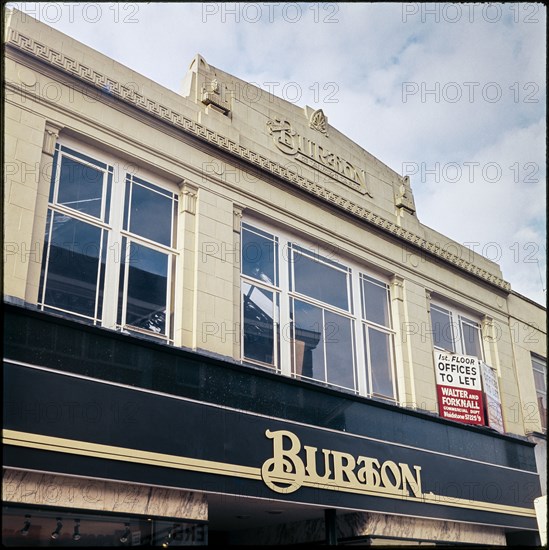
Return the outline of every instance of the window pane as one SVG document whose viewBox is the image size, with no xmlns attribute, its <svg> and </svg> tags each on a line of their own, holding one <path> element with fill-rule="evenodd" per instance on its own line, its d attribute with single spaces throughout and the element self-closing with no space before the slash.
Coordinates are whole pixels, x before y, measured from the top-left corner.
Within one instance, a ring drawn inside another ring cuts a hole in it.
<svg viewBox="0 0 549 550">
<path fill-rule="evenodd" d="M 434 347 L 441 348 L 455 353 L 455 343 L 453 334 L 453 330 L 450 313 L 431 306 L 431 318 L 433 335 Z"/>
<path fill-rule="evenodd" d="M 111 196 L 113 185 L 113 178 L 114 176 L 112 167 L 110 167 L 108 172 L 107 179 L 107 187 L 105 199 L 105 212 L 104 219 L 105 223 L 109 223 L 110 221 Z"/>
<path fill-rule="evenodd" d="M 532 364 L 539 412 L 540 414 L 542 430 L 546 431 L 547 427 L 547 385 L 546 380 L 547 370 L 546 361 L 536 357 L 532 357 Z"/>
<path fill-rule="evenodd" d="M 538 404 L 538 406 L 540 414 L 541 420 L 542 429 L 545 430 L 547 429 L 547 400 L 546 395 L 537 394 Z"/>
<path fill-rule="evenodd" d="M 347 388 L 355 389 L 352 332 L 352 325 L 351 320 L 347 318 L 329 311 L 325 311 L 324 320 L 324 330 L 326 346 L 327 382 L 333 384 Z"/>
<path fill-rule="evenodd" d="M 293 257 L 293 266 L 294 272 L 295 290 L 300 293 L 332 305 L 345 310 L 349 309 L 347 280 L 348 274 L 324 264 L 315 261 L 301 254 L 294 252 Z"/>
<path fill-rule="evenodd" d="M 99 283 L 98 302 L 97 307 L 97 316 L 100 320 L 102 318 L 103 302 L 105 282 L 105 276 L 107 256 L 108 244 L 108 232 L 103 230 L 101 256 L 100 270 Z"/>
<path fill-rule="evenodd" d="M 242 228 L 242 273 L 246 275 L 269 284 L 277 285 L 277 281 L 276 264 L 275 259 L 277 255 L 278 245 L 275 241 Z"/>
<path fill-rule="evenodd" d="M 172 199 L 164 195 L 151 190 L 133 182 L 131 196 L 130 221 L 129 230 L 133 233 L 168 246 L 172 245 L 171 239 L 172 231 Z"/>
<path fill-rule="evenodd" d="M 365 347 L 369 351 L 371 375 L 372 379 L 372 393 L 394 398 L 393 381 L 393 374 L 390 349 L 391 341 L 391 336 L 371 327 L 364 327 L 365 341 Z"/>
<path fill-rule="evenodd" d="M 103 162 L 101 162 L 96 159 L 84 154 L 81 152 L 70 148 L 63 145 L 62 146 L 58 144 L 60 150 L 67 153 L 80 160 L 97 167 L 103 169 L 107 169 L 107 165 Z"/>
<path fill-rule="evenodd" d="M 481 344 L 480 331 L 479 327 L 466 323 L 462 321 L 461 325 L 462 333 L 463 344 L 466 355 L 470 355 L 475 356 L 482 359 L 482 353 Z"/>
<path fill-rule="evenodd" d="M 325 374 L 324 351 L 322 335 L 323 319 L 323 313 L 321 308 L 297 300 L 293 300 L 293 334 L 295 342 L 293 347 L 294 371 L 297 376 L 304 376 L 322 381 L 326 380 Z"/>
<path fill-rule="evenodd" d="M 545 392 L 546 390 L 545 377 L 543 373 L 539 372 L 536 370 L 534 370 L 534 376 L 535 386 L 537 391 Z"/>
<path fill-rule="evenodd" d="M 541 419 L 541 427 L 543 430 L 547 430 L 547 396 L 543 395 L 538 395 L 538 402 L 539 412 Z"/>
<path fill-rule="evenodd" d="M 117 322 L 120 326 L 124 324 L 123 316 L 124 300 L 124 284 L 126 276 L 126 261 L 127 239 L 126 237 L 122 237 L 121 242 L 121 246 L 120 250 L 122 251 L 120 258 L 119 285 L 118 305 L 117 318 Z"/>
<path fill-rule="evenodd" d="M 52 235 L 50 243 L 44 304 L 94 318 L 95 310 L 101 236 L 101 229 L 92 225 L 58 213 L 53 213 L 53 220 Z M 48 237 L 46 233 L 46 246 L 48 243 Z"/>
<path fill-rule="evenodd" d="M 390 327 L 390 321 L 388 303 L 388 288 L 372 282 L 366 278 L 362 278 L 363 308 L 363 315 L 366 320 L 388 327 Z"/>
<path fill-rule="evenodd" d="M 274 316 L 275 312 L 274 301 L 274 293 L 247 283 L 243 282 L 242 287 L 243 307 L 244 329 L 244 356 L 249 359 L 255 360 L 270 364 L 274 363 Z"/>
<path fill-rule="evenodd" d="M 58 203 L 87 214 L 100 218 L 101 216 L 101 201 L 102 197 L 104 172 L 83 164 L 67 157 L 62 157 L 57 200 Z"/>
<path fill-rule="evenodd" d="M 52 203 L 54 202 L 55 183 L 56 177 L 56 172 L 58 169 L 58 160 L 60 153 L 59 151 L 60 145 L 56 144 L 54 153 L 52 166 L 53 166 L 52 174 L 52 178 L 50 186 L 49 195 L 49 202 Z"/>
<path fill-rule="evenodd" d="M 546 364 L 543 360 L 533 357 L 532 358 L 532 365 L 534 370 L 539 372 L 543 374 L 544 378 L 546 375 Z"/>
<path fill-rule="evenodd" d="M 46 223 L 44 242 L 44 252 L 42 256 L 41 274 L 40 278 L 39 289 L 39 296 L 38 301 L 42 304 L 44 301 L 44 288 L 45 280 L 47 269 L 47 259 L 48 245 L 50 238 L 50 229 L 52 221 L 53 215 L 53 211 L 48 209 Z"/>
<path fill-rule="evenodd" d="M 130 248 L 126 319 L 126 323 L 133 326 L 149 330 L 161 334 L 165 334 L 166 328 L 167 283 L 168 263 L 168 255 L 135 243 L 131 241 Z"/>
</svg>

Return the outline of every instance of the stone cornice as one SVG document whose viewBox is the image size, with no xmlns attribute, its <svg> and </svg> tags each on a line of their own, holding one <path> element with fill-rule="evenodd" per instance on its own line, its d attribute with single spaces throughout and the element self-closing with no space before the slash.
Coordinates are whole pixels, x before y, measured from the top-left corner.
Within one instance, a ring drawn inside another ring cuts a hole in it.
<svg viewBox="0 0 549 550">
<path fill-rule="evenodd" d="M 306 191 L 311 194 L 394 236 L 415 247 L 507 292 L 511 291 L 510 284 L 504 280 L 480 267 L 440 247 L 439 243 L 431 242 L 416 234 L 348 199 L 292 171 L 280 164 L 243 146 L 172 109 L 136 92 L 133 88 L 125 85 L 13 29 L 9 28 L 6 44 L 30 55 L 102 91 L 107 95 L 118 99 L 195 137 L 200 139 Z"/>
</svg>

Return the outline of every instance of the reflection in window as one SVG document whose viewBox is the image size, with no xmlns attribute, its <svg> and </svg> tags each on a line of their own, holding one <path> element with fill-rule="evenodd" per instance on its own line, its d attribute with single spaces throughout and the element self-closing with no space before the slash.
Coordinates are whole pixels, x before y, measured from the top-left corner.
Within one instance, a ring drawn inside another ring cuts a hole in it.
<svg viewBox="0 0 549 550">
<path fill-rule="evenodd" d="M 277 277 L 277 271 L 278 239 L 271 235 L 256 228 L 243 224 L 242 228 L 241 243 L 241 251 L 242 273 L 245 275 L 264 283 L 276 286 L 278 284 Z"/>
<path fill-rule="evenodd" d="M 92 319 L 101 318 L 101 303 L 103 292 L 106 244 L 103 235 L 104 231 L 98 227 L 63 214 L 49 211 L 45 239 L 45 253 L 43 259 L 41 279 L 42 283 L 42 302 L 44 306 L 75 313 Z"/>
<path fill-rule="evenodd" d="M 391 328 L 391 319 L 389 305 L 389 289 L 387 285 L 371 277 L 361 274 L 361 285 L 363 328 L 363 335 L 370 393 L 379 396 L 387 397 L 392 399 L 396 397 L 396 383 L 394 370 L 393 347 L 394 334 Z"/>
<path fill-rule="evenodd" d="M 364 319 L 383 326 L 390 327 L 390 318 L 388 296 L 388 289 L 386 285 L 362 274 L 361 278 L 362 286 L 362 293 L 363 315 Z"/>
<path fill-rule="evenodd" d="M 434 347 L 454 353 L 456 351 L 455 344 L 455 340 L 453 332 L 452 317 L 449 311 L 446 310 L 437 306 L 431 305 L 431 318 L 432 328 Z"/>
<path fill-rule="evenodd" d="M 243 336 L 244 356 L 248 359 L 259 361 L 271 365 L 275 364 L 275 346 L 278 339 L 276 318 L 278 308 L 276 303 L 277 295 L 273 292 L 257 286 L 249 284 L 243 281 L 242 286 L 243 314 Z"/>
<path fill-rule="evenodd" d="M 293 354 L 294 372 L 297 376 L 310 378 L 350 389 L 355 389 L 354 357 L 351 319 L 326 309 L 295 299 L 292 301 L 293 337 Z"/>
<path fill-rule="evenodd" d="M 64 156 L 61 158 L 60 177 L 59 175 L 57 202 L 62 205 L 97 218 L 101 218 L 101 213 L 104 179 L 104 172 L 94 168 L 81 162 L 78 162 L 69 157 Z"/>
<path fill-rule="evenodd" d="M 108 165 L 78 151 L 57 143 L 55 150 L 40 285 L 39 302 L 42 308 L 54 309 L 119 328 L 129 327 L 167 338 L 172 338 L 172 290 L 174 277 L 177 195 L 157 185 L 118 171 L 119 162 Z M 110 303 L 105 303 L 105 281 L 118 281 L 119 287 L 112 289 Z M 115 170 L 119 181 L 127 181 L 125 186 L 113 186 Z"/>
<path fill-rule="evenodd" d="M 480 324 L 475 321 L 461 315 L 456 312 L 432 303 L 430 309 L 433 343 L 435 348 L 453 353 L 474 356 L 483 359 L 482 338 Z"/>
<path fill-rule="evenodd" d="M 373 394 L 389 399 L 396 399 L 396 379 L 394 361 L 394 332 L 391 325 L 389 290 L 388 285 L 374 278 L 353 270 L 343 262 L 321 255 L 312 248 L 295 243 L 291 237 L 279 232 L 277 236 L 248 223 L 241 223 L 241 259 L 243 359 L 276 366 L 285 374 L 298 378 L 318 381 L 364 394 Z"/>
<path fill-rule="evenodd" d="M 258 228 L 242 223 L 241 240 L 241 272 L 248 280 L 242 279 L 242 355 L 246 360 L 255 361 L 271 366 L 279 367 L 280 338 L 278 317 L 279 313 L 278 270 L 278 238 Z"/>
<path fill-rule="evenodd" d="M 129 175 L 126 182 L 127 186 L 124 222 L 124 228 L 137 235 L 167 246 L 172 246 L 174 213 L 173 208 L 173 194 L 153 184 Z"/>
<path fill-rule="evenodd" d="M 391 335 L 367 326 L 364 327 L 365 348 L 371 373 L 371 392 L 374 394 L 394 398 L 394 384 L 392 363 L 391 356 Z"/>
<path fill-rule="evenodd" d="M 356 389 L 355 380 L 354 363 L 353 340 L 352 333 L 353 329 L 351 319 L 325 309 L 324 314 L 324 331 L 326 351 L 326 380 L 328 383 L 352 389 Z"/>
<path fill-rule="evenodd" d="M 294 371 L 296 375 L 326 381 L 324 349 L 323 334 L 324 336 L 323 310 L 316 306 L 308 304 L 299 300 L 293 300 L 293 315 L 294 365 Z"/>
<path fill-rule="evenodd" d="M 173 272 L 175 261 L 173 250 L 175 240 L 177 205 L 177 198 L 173 193 L 154 184 L 128 174 L 126 178 L 124 217 L 123 226 L 132 236 L 122 238 L 122 256 L 123 264 L 120 274 L 120 280 L 118 306 L 118 324 L 128 329 L 139 329 L 163 336 L 171 337 L 173 312 L 170 302 L 173 291 Z"/>
<path fill-rule="evenodd" d="M 169 258 L 168 254 L 152 249 L 134 242 L 130 242 L 128 251 L 126 301 L 126 314 L 125 318 L 126 324 L 151 331 L 160 334 L 164 334 L 166 330 L 166 314 L 168 294 L 168 268 Z"/>
<path fill-rule="evenodd" d="M 479 324 L 463 317 L 460 317 L 461 331 L 461 336 L 464 354 L 475 356 L 481 359 L 483 358 L 482 354 L 481 337 L 480 328 Z"/>
<path fill-rule="evenodd" d="M 292 258 L 292 264 L 295 288 L 293 289 L 299 293 L 347 311 L 349 310 L 348 282 L 348 270 L 344 271 L 322 262 L 316 261 L 305 255 L 294 251 Z"/>
</svg>

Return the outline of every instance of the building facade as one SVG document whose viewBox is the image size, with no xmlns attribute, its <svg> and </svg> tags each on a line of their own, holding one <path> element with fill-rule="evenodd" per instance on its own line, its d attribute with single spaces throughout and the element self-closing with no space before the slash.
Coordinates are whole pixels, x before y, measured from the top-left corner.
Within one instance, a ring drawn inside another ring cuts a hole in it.
<svg viewBox="0 0 549 550">
<path fill-rule="evenodd" d="M 12 10 L 5 25 L 4 382 L 3 542 L 8 545 L 162 545 L 331 543 L 538 544 L 546 479 L 546 309 L 513 292 L 496 264 L 423 225 L 417 218 L 411 183 L 330 126 L 324 111 L 298 107 L 209 65 L 199 54 L 192 60 L 179 95 L 20 12 Z"/>
</svg>

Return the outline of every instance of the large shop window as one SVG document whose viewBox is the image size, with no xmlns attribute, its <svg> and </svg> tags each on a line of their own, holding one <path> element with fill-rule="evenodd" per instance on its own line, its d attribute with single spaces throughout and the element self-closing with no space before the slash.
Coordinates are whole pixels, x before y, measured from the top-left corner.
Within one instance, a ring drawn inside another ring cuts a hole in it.
<svg viewBox="0 0 549 550">
<path fill-rule="evenodd" d="M 546 432 L 547 428 L 547 366 L 546 359 L 532 355 L 532 364 L 538 407 L 541 419 L 541 423 L 543 431 Z"/>
<path fill-rule="evenodd" d="M 272 233 L 249 223 L 243 223 L 241 236 L 242 340 L 242 354 L 244 360 L 268 366 L 297 378 L 311 379 L 366 395 L 373 395 L 396 400 L 396 386 L 394 366 L 394 333 L 392 329 L 389 302 L 389 290 L 386 283 L 364 272 L 357 266 L 342 263 L 280 232 Z"/>
<path fill-rule="evenodd" d="M 474 356 L 482 360 L 483 358 L 482 339 L 480 323 L 471 319 L 460 312 L 442 305 L 430 304 L 433 343 L 436 350 L 466 355 Z"/>
<path fill-rule="evenodd" d="M 124 168 L 132 166 L 120 159 L 104 159 L 101 153 L 73 145 L 57 144 L 53 165 L 38 304 L 44 309 L 78 317 L 96 324 L 158 336 L 171 342 L 173 330 L 173 285 L 176 256 L 175 243 L 177 217 L 177 195 L 170 186 L 155 179 L 137 177 L 135 166 L 131 171 Z"/>
</svg>

